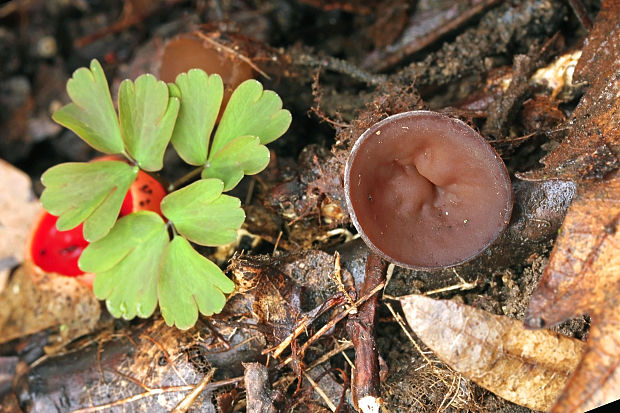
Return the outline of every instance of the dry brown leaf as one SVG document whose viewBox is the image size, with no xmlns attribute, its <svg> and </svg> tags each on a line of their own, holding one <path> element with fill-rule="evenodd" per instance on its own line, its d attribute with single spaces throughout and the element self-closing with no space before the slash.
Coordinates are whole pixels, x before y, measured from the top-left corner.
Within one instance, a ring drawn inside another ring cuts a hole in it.
<svg viewBox="0 0 620 413">
<path fill-rule="evenodd" d="M 546 165 L 542 169 L 519 175 L 525 179 L 537 180 L 548 179 L 568 179 L 578 182 L 584 179 L 601 178 L 620 167 L 620 80 L 620 18 L 620 2 L 612 0 L 604 3 L 598 15 L 593 29 L 585 42 L 582 55 L 575 70 L 574 81 L 590 83 L 588 89 L 565 126 L 569 133 L 559 146 L 541 161 Z"/>
<path fill-rule="evenodd" d="M 610 177 L 595 184 L 591 184 L 570 206 L 546 269 L 537 289 L 532 295 L 525 322 L 530 327 L 555 325 L 567 319 L 581 315 L 587 312 L 596 312 L 607 302 L 613 302 L 619 293 L 620 285 L 620 233 L 616 232 L 620 217 L 620 173 L 616 172 Z"/>
<path fill-rule="evenodd" d="M 31 180 L 26 174 L 0 159 L 0 186 L 2 190 L 0 194 L 0 232 L 0 291 L 2 291 L 11 268 L 22 262 L 27 235 L 32 222 L 40 207 L 31 189 Z"/>
<path fill-rule="evenodd" d="M 620 173 L 616 172 L 607 179 L 589 186 L 570 207 L 549 262 L 538 287 L 532 296 L 526 316 L 525 324 L 533 328 L 552 325 L 585 313 L 591 314 L 591 330 L 583 360 L 554 408 L 553 412 L 567 412 L 587 410 L 620 398 L 620 307 L 620 233 L 618 227 L 620 220 Z"/>
<path fill-rule="evenodd" d="M 57 340 L 48 350 L 53 351 L 73 339 L 93 330 L 100 316 L 100 304 L 90 289 L 79 283 L 74 278 L 62 276 L 55 274 L 40 274 L 32 269 L 31 265 L 25 264 L 18 268 L 12 276 L 8 286 L 0 295 L 0 343 L 37 332 L 48 328 L 61 327 Z"/>
<path fill-rule="evenodd" d="M 570 375 L 579 362 L 584 346 L 583 342 L 546 330 L 526 330 L 519 321 L 503 316 L 494 315 L 484 311 L 448 300 L 435 300 L 421 295 L 410 295 L 400 299 L 407 321 L 417 336 L 443 361 L 456 371 L 483 387 L 512 402 L 537 410 L 548 410 L 562 390 Z"/>
<path fill-rule="evenodd" d="M 572 376 L 551 412 L 555 413 L 588 411 L 597 407 L 611 402 L 620 398 L 620 370 L 618 366 L 620 362 L 620 321 L 617 316 L 620 312 L 620 301 L 616 299 L 601 307 L 601 311 L 592 316 L 592 324 L 588 341 L 582 360 Z"/>
<path fill-rule="evenodd" d="M 620 220 L 620 177 L 618 156 L 620 152 L 620 1 L 605 1 L 598 15 L 593 29 L 584 44 L 583 52 L 575 71 L 574 80 L 588 83 L 588 89 L 568 122 L 569 134 L 556 150 L 542 160 L 547 165 L 542 170 L 524 174 L 526 179 L 568 178 L 578 183 L 578 196 L 569 209 L 539 286 L 532 296 L 524 323 L 531 328 L 555 325 L 567 319 L 586 313 L 591 315 L 591 330 L 584 356 L 552 411 L 557 413 L 584 411 L 620 398 L 620 307 L 618 296 L 620 289 L 620 235 L 617 231 Z"/>
</svg>

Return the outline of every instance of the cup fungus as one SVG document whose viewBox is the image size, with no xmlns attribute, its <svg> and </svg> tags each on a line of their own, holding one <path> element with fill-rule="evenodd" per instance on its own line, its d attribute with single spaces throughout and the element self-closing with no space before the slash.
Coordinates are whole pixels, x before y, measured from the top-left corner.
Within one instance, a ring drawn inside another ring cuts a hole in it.
<svg viewBox="0 0 620 413">
<path fill-rule="evenodd" d="M 512 209 L 512 186 L 504 163 L 483 137 L 462 121 L 432 111 L 412 111 L 391 116 L 377 123 L 364 132 L 355 144 L 345 169 L 345 184 L 346 200 L 353 223 L 369 247 L 385 259 L 403 267 L 414 269 L 432 269 L 457 265 L 473 258 L 486 249 L 502 232 L 509 221 Z"/>
<path fill-rule="evenodd" d="M 207 74 L 219 74 L 224 84 L 224 95 L 221 107 L 225 107 L 234 89 L 244 81 L 253 78 L 254 71 L 249 64 L 234 56 L 228 55 L 207 44 L 195 35 L 191 34 L 186 34 L 171 40 L 166 44 L 161 61 L 159 72 L 159 78 L 166 82 L 174 82 L 178 74 L 185 72 L 193 68 L 203 69 Z"/>
<path fill-rule="evenodd" d="M 88 243 L 83 236 L 83 224 L 66 231 L 59 231 L 56 227 L 57 217 L 43 210 L 36 221 L 31 231 L 26 253 L 26 261 L 32 263 L 35 270 L 47 273 L 55 273 L 66 276 L 77 277 L 79 281 L 91 287 L 94 278 L 93 274 L 86 274 L 78 267 L 78 260 L 82 252 Z M 161 215 L 160 204 L 166 192 L 161 183 L 143 171 L 139 171 L 136 179 L 131 186 L 125 197 L 119 213 L 119 217 L 141 210 L 148 210 L 153 211 Z M 114 157 L 103 157 L 96 160 L 113 159 L 119 159 Z"/>
</svg>

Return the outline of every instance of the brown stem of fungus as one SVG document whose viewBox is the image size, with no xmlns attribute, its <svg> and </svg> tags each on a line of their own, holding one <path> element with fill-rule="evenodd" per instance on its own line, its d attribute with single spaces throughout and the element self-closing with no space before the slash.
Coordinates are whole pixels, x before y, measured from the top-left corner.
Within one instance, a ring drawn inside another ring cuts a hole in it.
<svg viewBox="0 0 620 413">
<path fill-rule="evenodd" d="M 355 366 L 352 382 L 352 396 L 354 407 L 363 412 L 370 411 L 377 411 L 377 407 L 372 408 L 371 406 L 381 406 L 380 396 L 379 361 L 374 333 L 374 329 L 379 298 L 378 293 L 374 296 L 359 306 L 357 314 L 350 316 L 346 326 L 347 331 L 356 351 Z M 385 281 L 387 264 L 379 255 L 372 252 L 368 254 L 366 265 L 365 278 L 360 288 L 359 295 L 364 296 Z"/>
</svg>

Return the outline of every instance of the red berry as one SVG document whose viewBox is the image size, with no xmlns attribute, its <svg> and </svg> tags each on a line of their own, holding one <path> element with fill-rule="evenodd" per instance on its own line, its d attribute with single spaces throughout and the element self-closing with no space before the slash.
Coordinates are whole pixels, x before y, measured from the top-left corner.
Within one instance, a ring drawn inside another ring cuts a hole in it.
<svg viewBox="0 0 620 413">
<path fill-rule="evenodd" d="M 83 224 L 67 231 L 59 231 L 56 227 L 57 217 L 44 211 L 33 230 L 28 253 L 35 265 L 45 272 L 77 277 L 85 273 L 78 266 L 78 260 L 83 250 L 88 244 L 83 235 Z M 161 201 L 166 194 L 165 190 L 161 183 L 143 171 L 139 171 L 137 178 L 131 186 L 123 201 L 119 215 L 121 217 L 140 210 L 149 210 L 161 214 L 160 205 Z M 88 284 L 92 283 L 92 277 L 88 277 Z"/>
<path fill-rule="evenodd" d="M 32 241 L 30 253 L 35 264 L 46 272 L 55 272 L 63 275 L 72 276 L 76 276 L 85 273 L 79 269 L 77 262 L 83 250 L 88 244 L 82 234 L 83 224 L 71 230 L 65 231 L 59 231 L 56 227 L 57 217 L 45 212 L 44 212 L 35 231 Z"/>
</svg>

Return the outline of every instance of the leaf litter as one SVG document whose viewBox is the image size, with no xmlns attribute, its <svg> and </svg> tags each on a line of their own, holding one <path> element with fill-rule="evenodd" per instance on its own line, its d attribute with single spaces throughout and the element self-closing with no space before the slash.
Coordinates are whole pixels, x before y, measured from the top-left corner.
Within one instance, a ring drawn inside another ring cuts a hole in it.
<svg viewBox="0 0 620 413">
<path fill-rule="evenodd" d="M 570 149 L 559 149 L 562 146 L 558 147 L 560 155 L 563 153 L 561 161 L 557 162 L 558 167 L 554 166 L 550 163 L 547 165 L 552 165 L 552 168 L 547 167 L 546 176 L 554 176 L 561 177 L 565 179 L 575 179 L 579 184 L 579 197 L 575 204 L 580 200 L 584 200 L 584 203 L 594 197 L 590 197 L 584 194 L 586 189 L 585 188 L 589 186 L 591 181 L 584 182 L 583 178 L 599 180 L 603 177 L 606 177 L 601 185 L 604 186 L 605 182 L 609 182 L 610 177 L 609 172 L 613 170 L 615 166 L 613 158 L 609 156 L 610 153 L 614 154 L 614 146 L 613 141 L 609 141 L 608 137 L 603 137 L 602 139 L 595 142 L 597 143 L 586 143 L 587 147 L 586 156 L 582 156 L 581 150 L 579 146 L 571 146 L 576 141 L 572 139 L 565 140 L 563 144 Z M 540 234 L 541 231 L 549 230 L 552 232 L 549 228 L 554 228 L 554 224 L 558 221 L 556 216 L 554 219 L 550 219 L 549 222 L 551 224 L 546 223 L 544 219 L 542 219 L 539 221 L 535 221 L 535 219 L 527 219 L 524 221 L 527 226 L 528 230 L 535 234 Z M 309 210 L 313 212 L 311 216 L 302 217 L 298 222 L 305 225 L 305 222 L 312 222 L 311 220 L 316 218 L 317 215 L 315 211 L 317 211 L 316 206 L 321 204 L 321 197 L 314 194 L 318 191 L 314 191 L 312 195 L 316 196 L 310 204 Z M 605 329 L 605 333 L 601 332 L 600 334 L 596 333 L 594 321 L 597 317 L 593 316 L 593 329 L 591 332 L 591 339 L 595 337 L 612 338 L 613 336 L 613 331 L 618 331 L 617 327 L 613 330 L 612 325 L 614 323 L 610 323 L 610 327 Z M 284 324 L 287 327 L 283 330 L 287 332 L 287 334 L 280 333 L 279 337 L 285 336 L 295 329 L 293 328 L 295 325 L 294 319 L 290 319 Z M 319 182 L 322 186 L 323 184 L 330 181 L 324 179 L 326 174 L 321 172 L 318 177 L 314 182 Z M 606 200 L 610 197 L 609 193 L 604 194 L 605 190 L 598 188 L 599 194 L 602 200 Z M 266 315 L 264 320 L 272 320 L 266 316 L 271 315 L 269 307 L 262 307 L 266 310 L 262 313 Z M 441 74 L 433 72 L 433 76 L 426 78 L 435 79 L 441 79 Z M 299 361 L 301 360 L 296 360 L 292 356 L 291 361 L 292 365 L 300 366 Z M 603 227 L 604 230 L 607 229 L 607 233 L 610 234 L 615 226 L 609 226 Z M 593 86 L 596 82 L 591 82 L 587 89 L 587 93 L 592 92 Z M 482 64 L 476 64 L 475 66 L 471 66 L 477 70 L 481 70 Z M 544 254 L 544 249 L 538 249 L 535 253 L 539 255 Z M 591 204 L 588 204 L 588 206 L 582 206 L 582 212 L 588 210 Z M 609 236 L 602 241 L 601 241 L 601 245 L 607 242 L 611 239 Z M 439 279 L 445 281 L 450 279 L 444 277 L 439 277 Z M 453 381 L 456 383 L 462 383 L 460 378 Z M 276 267 L 279 265 L 271 262 L 270 266 Z M 432 289 L 431 284 L 428 284 L 425 289 Z M 480 59 L 481 63 L 484 60 L 485 64 L 489 62 L 489 60 Z M 596 113 L 605 113 L 605 107 L 603 109 Z M 397 370 L 399 366 L 389 366 L 393 369 Z M 278 342 L 278 340 L 274 340 L 271 344 L 276 345 Z M 445 403 L 446 404 L 450 404 L 450 396 Z M 427 405 L 438 407 L 431 402 Z M 283 305 L 283 301 L 279 299 L 279 305 Z M 302 314 L 309 309 L 306 308 L 305 311 L 300 311 L 299 314 Z M 440 399 L 447 395 L 445 393 L 441 395 Z M 456 401 L 458 398 L 456 392 L 454 395 Z M 441 408 L 446 407 L 443 403 L 439 407 Z M 585 112 L 589 111 L 584 107 L 582 110 Z M 554 157 L 548 157 L 547 160 L 552 160 Z M 595 102 L 592 104 L 596 104 L 597 100 L 595 99 L 591 99 Z M 286 245 L 288 243 L 284 242 L 279 245 Z M 599 256 L 598 252 L 594 252 L 594 255 Z M 561 13 L 556 13 L 556 17 L 561 15 Z M 593 70 L 593 72 L 602 72 L 599 70 Z M 538 228 L 535 224 L 537 222 L 540 224 Z M 541 4 L 546 2 L 538 2 L 536 5 Z M 525 258 L 520 262 L 527 262 Z M 377 116 L 381 117 L 384 115 L 383 113 Z M 335 347 L 332 349 L 336 350 L 340 347 Z M 153 385 L 152 389 L 158 388 L 154 385 Z M 566 228 L 563 228 L 562 233 L 563 234 Z M 277 290 L 278 284 L 274 284 Z M 305 188 L 302 186 L 302 193 Z M 295 341 L 296 340 L 292 340 L 293 346 Z M 283 238 L 286 238 L 287 238 L 286 233 Z M 254 258 L 249 260 L 250 262 L 254 260 Z M 272 294 L 276 291 L 272 290 L 271 292 Z M 205 330 L 200 330 L 203 331 L 210 330 L 208 328 Z M 584 55 L 588 55 L 587 54 L 584 50 Z M 328 178 L 331 173 L 326 175 Z M 569 186 L 564 187 L 568 190 Z M 518 44 L 518 35 L 516 41 Z M 575 119 L 575 115 L 573 115 L 573 120 Z M 583 142 L 577 142 L 581 145 Z M 293 295 L 289 297 L 294 297 L 297 295 Z M 336 397 L 332 400 L 338 400 Z M 600 242 L 601 236 L 598 237 Z M 157 392 L 150 394 L 155 395 Z M 506 9 L 502 8 L 501 10 L 503 11 Z M 446 68 L 450 69 L 450 65 Z M 612 162 L 608 162 L 611 158 Z M 320 194 L 321 187 L 318 192 Z M 604 256 L 608 256 L 607 252 Z M 170 352 L 168 352 L 168 356 L 170 356 Z M 549 25 L 550 28 L 554 25 Z M 320 382 L 319 386 L 323 385 Z M 596 26 L 594 30 L 596 32 Z M 577 209 L 576 207 L 571 209 Z M 567 223 L 569 222 L 567 217 Z M 286 242 L 286 239 L 282 240 Z M 559 255 L 556 252 L 555 255 Z M 251 310 L 250 312 L 247 314 L 251 314 Z M 298 368 L 297 371 L 301 371 Z M 448 78 L 453 75 L 451 74 Z M 603 78 L 602 74 L 600 77 Z M 418 281 L 417 277 L 415 280 Z M 597 233 L 594 231 L 595 235 Z M 606 10 L 605 8 L 602 10 Z M 595 65 L 591 65 L 594 67 Z M 304 185 L 305 183 L 301 183 Z M 290 243 L 287 245 L 291 245 Z M 479 290 L 476 292 L 480 292 Z M 278 306 L 276 305 L 274 308 Z M 250 309 L 253 307 L 249 307 Z M 193 351 L 197 349 L 191 350 Z M 600 236 L 600 230 L 599 233 Z M 572 249 L 571 252 L 572 255 Z"/>
</svg>

